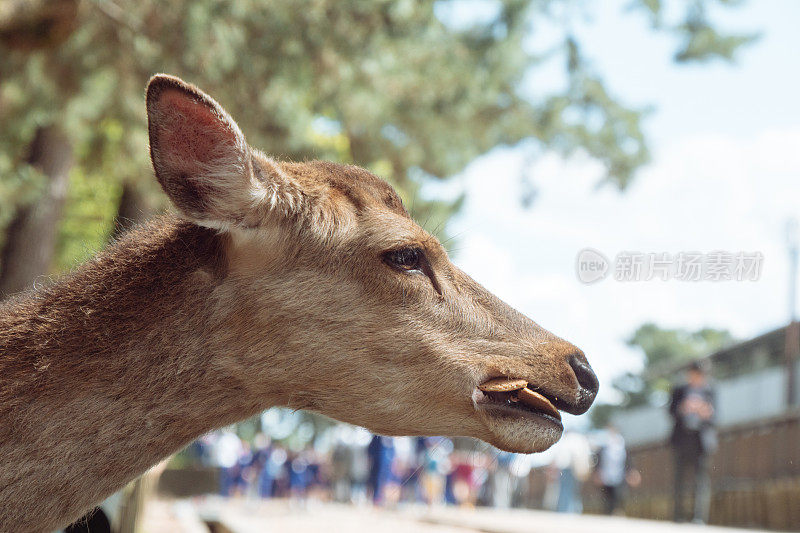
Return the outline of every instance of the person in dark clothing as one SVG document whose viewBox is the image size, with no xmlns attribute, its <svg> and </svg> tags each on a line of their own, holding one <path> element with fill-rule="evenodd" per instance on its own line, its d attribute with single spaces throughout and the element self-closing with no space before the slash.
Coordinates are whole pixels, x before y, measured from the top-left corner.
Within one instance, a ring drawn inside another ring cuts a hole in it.
<svg viewBox="0 0 800 533">
<path fill-rule="evenodd" d="M 691 491 L 694 500 L 692 521 L 702 523 L 707 522 L 710 503 L 709 457 L 717 448 L 717 439 L 715 425 L 715 396 L 708 379 L 708 366 L 701 362 L 694 362 L 688 370 L 687 383 L 673 389 L 669 410 L 674 422 L 674 428 L 671 439 L 675 455 L 674 520 L 678 522 L 685 520 L 685 495 Z"/>
</svg>

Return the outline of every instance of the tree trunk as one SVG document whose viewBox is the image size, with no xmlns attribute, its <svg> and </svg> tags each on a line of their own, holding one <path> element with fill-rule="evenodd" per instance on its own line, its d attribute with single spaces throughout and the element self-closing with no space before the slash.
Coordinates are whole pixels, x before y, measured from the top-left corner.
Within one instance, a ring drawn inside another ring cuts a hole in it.
<svg viewBox="0 0 800 533">
<path fill-rule="evenodd" d="M 30 51 L 43 48 L 53 48 L 65 41 L 76 27 L 79 4 L 78 0 L 5 0 L 0 2 L 0 42 L 9 48 L 25 51 Z"/>
<path fill-rule="evenodd" d="M 123 183 L 123 188 L 114 222 L 114 228 L 111 239 L 116 239 L 133 227 L 145 221 L 152 215 L 154 210 L 148 201 L 145 195 L 136 184 L 127 181 Z"/>
<path fill-rule="evenodd" d="M 21 208 L 13 219 L 6 232 L 6 241 L 0 259 L 0 298 L 27 288 L 39 276 L 47 274 L 53 257 L 58 227 L 67 191 L 69 173 L 74 163 L 71 144 L 55 125 L 38 128 L 32 143 L 28 162 L 42 172 L 47 177 L 47 186 L 40 199 L 32 204 Z"/>
</svg>

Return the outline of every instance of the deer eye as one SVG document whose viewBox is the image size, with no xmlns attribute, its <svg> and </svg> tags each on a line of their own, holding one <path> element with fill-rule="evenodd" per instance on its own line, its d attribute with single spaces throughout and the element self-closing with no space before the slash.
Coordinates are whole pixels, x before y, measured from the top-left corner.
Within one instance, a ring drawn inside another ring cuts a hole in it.
<svg viewBox="0 0 800 533">
<path fill-rule="evenodd" d="M 421 249 L 417 247 L 405 247 L 384 253 L 383 258 L 387 264 L 397 269 L 407 271 L 422 270 L 422 264 L 423 253 Z"/>
</svg>

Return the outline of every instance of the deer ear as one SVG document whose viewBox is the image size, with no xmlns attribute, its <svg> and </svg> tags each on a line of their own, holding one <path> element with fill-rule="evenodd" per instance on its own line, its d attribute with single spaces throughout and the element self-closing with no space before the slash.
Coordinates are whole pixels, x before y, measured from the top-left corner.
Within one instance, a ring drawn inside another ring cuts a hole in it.
<svg viewBox="0 0 800 533">
<path fill-rule="evenodd" d="M 203 224 L 220 226 L 243 221 L 258 195 L 259 183 L 254 179 L 249 148 L 238 126 L 218 103 L 195 87 L 175 77 L 161 74 L 152 77 L 147 87 L 146 98 L 151 158 L 157 179 L 172 202 L 183 214 Z"/>
</svg>

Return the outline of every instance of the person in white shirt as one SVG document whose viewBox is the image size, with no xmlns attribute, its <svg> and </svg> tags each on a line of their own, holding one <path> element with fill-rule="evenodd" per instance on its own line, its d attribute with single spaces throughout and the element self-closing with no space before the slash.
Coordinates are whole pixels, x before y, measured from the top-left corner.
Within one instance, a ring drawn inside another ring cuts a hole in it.
<svg viewBox="0 0 800 533">
<path fill-rule="evenodd" d="M 591 448 L 585 435 L 574 431 L 567 431 L 554 449 L 554 458 L 551 466 L 557 475 L 558 492 L 555 510 L 562 513 L 581 513 L 583 508 L 581 494 L 581 486 L 591 472 Z"/>
<path fill-rule="evenodd" d="M 622 506 L 626 484 L 632 486 L 638 486 L 640 479 L 639 473 L 631 468 L 624 438 L 613 424 L 608 424 L 603 444 L 598 452 L 598 461 L 595 472 L 595 478 L 603 496 L 604 504 L 604 513 L 610 515 L 619 512 Z"/>
</svg>

